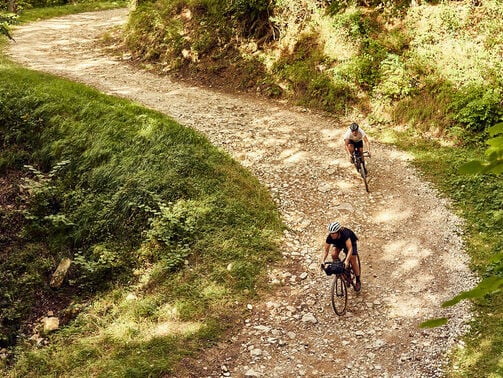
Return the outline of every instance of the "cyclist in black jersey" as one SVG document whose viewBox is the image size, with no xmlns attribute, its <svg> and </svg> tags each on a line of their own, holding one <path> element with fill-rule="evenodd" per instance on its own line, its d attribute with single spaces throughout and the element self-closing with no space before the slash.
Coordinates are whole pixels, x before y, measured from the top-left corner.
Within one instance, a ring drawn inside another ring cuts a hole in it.
<svg viewBox="0 0 503 378">
<path fill-rule="evenodd" d="M 350 261 L 351 262 L 356 278 L 355 290 L 360 292 L 361 288 L 360 273 L 357 261 L 357 242 L 358 238 L 354 232 L 348 228 L 343 227 L 337 222 L 329 223 L 328 230 L 329 233 L 326 239 L 323 252 L 321 263 L 323 265 L 330 251 L 332 245 L 334 248 L 331 253 L 332 260 L 335 261 L 339 258 L 340 251 L 344 250 L 346 254 L 346 258 L 344 262 L 346 270 L 349 266 Z"/>
</svg>

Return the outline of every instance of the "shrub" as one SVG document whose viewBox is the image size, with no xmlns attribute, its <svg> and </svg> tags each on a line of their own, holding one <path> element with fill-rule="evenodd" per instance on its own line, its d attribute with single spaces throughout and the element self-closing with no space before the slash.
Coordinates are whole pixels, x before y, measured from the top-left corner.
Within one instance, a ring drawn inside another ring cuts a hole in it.
<svg viewBox="0 0 503 378">
<path fill-rule="evenodd" d="M 453 113 L 453 119 L 459 123 L 458 131 L 456 132 L 467 137 L 473 136 L 477 139 L 481 139 L 486 137 L 486 129 L 496 123 L 503 119 L 502 88 L 492 88 L 480 85 L 469 85 L 454 94 L 450 109 Z"/>
<path fill-rule="evenodd" d="M 386 98 L 394 100 L 410 96 L 413 90 L 412 81 L 410 74 L 400 56 L 393 54 L 388 54 L 386 58 L 381 62 L 379 76 L 381 79 L 374 90 L 376 94 L 378 94 Z"/>
</svg>

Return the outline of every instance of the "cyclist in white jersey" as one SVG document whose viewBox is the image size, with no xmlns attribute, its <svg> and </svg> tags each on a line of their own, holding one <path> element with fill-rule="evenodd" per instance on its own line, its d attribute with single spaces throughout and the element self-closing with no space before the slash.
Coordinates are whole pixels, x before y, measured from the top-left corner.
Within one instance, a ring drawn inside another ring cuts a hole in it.
<svg viewBox="0 0 503 378">
<path fill-rule="evenodd" d="M 370 143 L 368 138 L 365 132 L 360 128 L 358 124 L 353 122 L 345 133 L 343 139 L 344 137 L 345 149 L 349 156 L 350 162 L 353 163 L 352 159 L 352 155 L 354 151 L 354 148 L 358 148 L 359 151 L 363 158 L 363 143 L 365 142 L 367 149 L 369 158 L 371 156 L 370 151 Z"/>
</svg>

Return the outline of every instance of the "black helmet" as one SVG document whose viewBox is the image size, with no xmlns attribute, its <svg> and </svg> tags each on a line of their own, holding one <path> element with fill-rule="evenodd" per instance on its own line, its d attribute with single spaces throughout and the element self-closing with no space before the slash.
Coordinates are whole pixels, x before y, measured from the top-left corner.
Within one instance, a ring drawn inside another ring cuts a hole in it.
<svg viewBox="0 0 503 378">
<path fill-rule="evenodd" d="M 359 126 L 357 123 L 353 122 L 352 124 L 351 122 L 350 129 L 351 131 L 355 131 L 358 130 Z"/>
</svg>

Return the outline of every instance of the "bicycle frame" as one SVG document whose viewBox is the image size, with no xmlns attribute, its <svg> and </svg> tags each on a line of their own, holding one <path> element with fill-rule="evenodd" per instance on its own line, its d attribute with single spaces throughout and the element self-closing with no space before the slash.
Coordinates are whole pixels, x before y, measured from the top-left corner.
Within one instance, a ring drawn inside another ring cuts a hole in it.
<svg viewBox="0 0 503 378">
<path fill-rule="evenodd" d="M 356 168 L 356 169 L 360 174 L 364 182 L 365 186 L 367 192 L 369 192 L 368 180 L 367 177 L 367 169 L 366 169 L 364 157 L 369 157 L 369 155 L 368 151 L 364 151 L 363 154 L 360 154 L 359 149 L 355 148 L 352 155 L 354 164 Z"/>
</svg>

